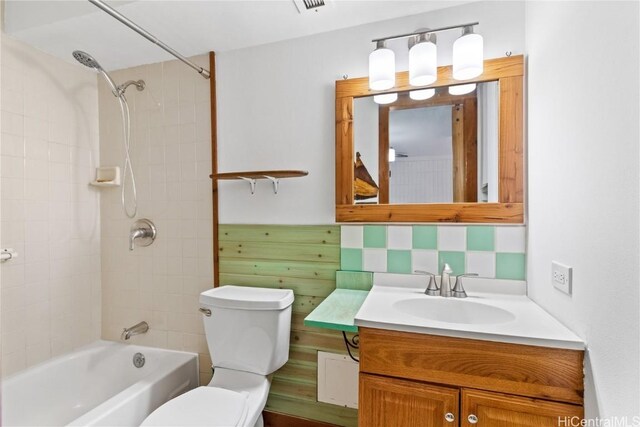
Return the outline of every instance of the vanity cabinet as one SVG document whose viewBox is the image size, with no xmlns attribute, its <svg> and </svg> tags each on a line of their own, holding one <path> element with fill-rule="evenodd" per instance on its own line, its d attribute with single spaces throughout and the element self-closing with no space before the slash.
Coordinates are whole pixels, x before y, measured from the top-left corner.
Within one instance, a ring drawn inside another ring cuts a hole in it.
<svg viewBox="0 0 640 427">
<path fill-rule="evenodd" d="M 360 328 L 360 370 L 359 423 L 360 427 L 383 426 L 410 427 L 470 426 L 499 427 L 557 427 L 559 418 L 583 417 L 583 351 L 458 338 L 367 328 Z"/>
</svg>

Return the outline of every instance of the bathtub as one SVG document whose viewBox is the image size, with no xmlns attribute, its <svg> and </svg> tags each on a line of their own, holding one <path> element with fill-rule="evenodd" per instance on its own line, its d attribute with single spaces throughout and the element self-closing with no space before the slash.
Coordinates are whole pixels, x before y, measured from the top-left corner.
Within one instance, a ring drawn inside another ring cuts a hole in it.
<svg viewBox="0 0 640 427">
<path fill-rule="evenodd" d="M 2 426 L 137 426 L 154 410 L 165 402 L 189 390 L 198 386 L 198 361 L 197 354 L 158 349 L 106 341 L 98 341 L 72 353 L 60 356 L 9 377 L 2 381 Z M 133 363 L 134 353 L 144 354 L 145 362 L 141 368 L 136 368 Z"/>
</svg>

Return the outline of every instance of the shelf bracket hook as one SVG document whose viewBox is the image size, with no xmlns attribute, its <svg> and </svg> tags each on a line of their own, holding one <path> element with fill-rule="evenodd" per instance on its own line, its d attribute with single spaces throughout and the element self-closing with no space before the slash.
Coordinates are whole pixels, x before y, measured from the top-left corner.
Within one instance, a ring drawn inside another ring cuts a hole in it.
<svg viewBox="0 0 640 427">
<path fill-rule="evenodd" d="M 274 194 L 278 194 L 278 191 L 279 179 L 271 176 L 265 175 L 263 177 L 269 180 L 273 183 L 274 190 Z"/>
<path fill-rule="evenodd" d="M 249 178 L 245 177 L 238 177 L 241 179 L 249 183 L 250 184 L 251 192 L 252 196 L 255 192 L 256 182 L 256 179 Z"/>
</svg>

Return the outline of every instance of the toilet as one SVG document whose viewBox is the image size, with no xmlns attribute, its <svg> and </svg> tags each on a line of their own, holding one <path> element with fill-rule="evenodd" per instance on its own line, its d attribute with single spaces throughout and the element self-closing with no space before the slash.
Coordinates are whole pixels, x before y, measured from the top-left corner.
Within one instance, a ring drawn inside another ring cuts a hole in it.
<svg viewBox="0 0 640 427">
<path fill-rule="evenodd" d="M 207 386 L 201 386 L 177 397 L 160 406 L 143 421 L 142 426 L 182 426 L 263 427 L 262 414 L 270 388 L 270 375 L 288 361 L 291 309 L 294 298 L 293 291 L 285 289 L 273 289 L 232 286 L 224 286 L 200 293 L 200 310 L 203 314 L 205 333 L 214 368 L 213 378 Z"/>
</svg>

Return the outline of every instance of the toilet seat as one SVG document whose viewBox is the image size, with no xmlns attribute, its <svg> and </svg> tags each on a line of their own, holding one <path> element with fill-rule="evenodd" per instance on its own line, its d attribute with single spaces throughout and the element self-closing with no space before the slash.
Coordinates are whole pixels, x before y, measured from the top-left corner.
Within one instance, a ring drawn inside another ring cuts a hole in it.
<svg viewBox="0 0 640 427">
<path fill-rule="evenodd" d="M 247 400 L 248 394 L 215 387 L 201 386 L 167 402 L 150 414 L 140 426 L 196 426 L 229 427 L 243 426 L 247 416 Z"/>
</svg>

